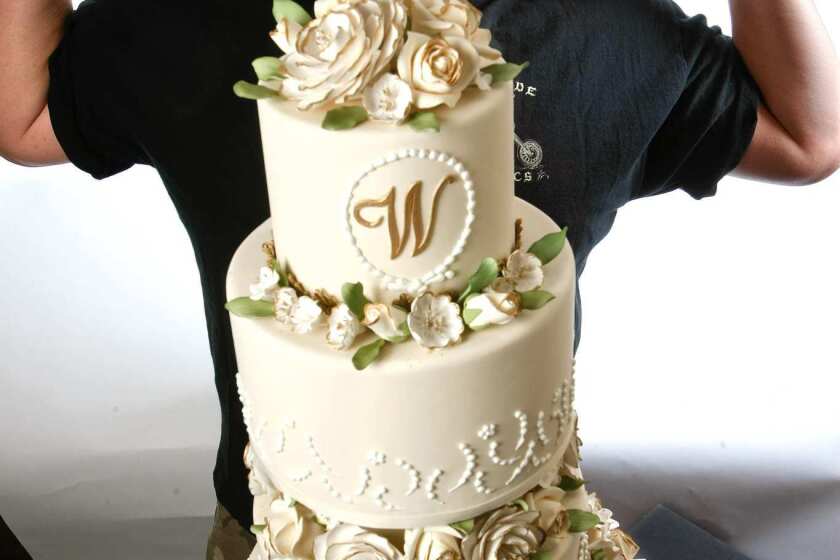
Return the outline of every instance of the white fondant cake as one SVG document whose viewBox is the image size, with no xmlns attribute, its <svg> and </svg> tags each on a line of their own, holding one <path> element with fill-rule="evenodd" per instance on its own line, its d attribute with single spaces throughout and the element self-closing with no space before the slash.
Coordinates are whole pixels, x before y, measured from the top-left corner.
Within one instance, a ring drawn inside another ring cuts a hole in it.
<svg viewBox="0 0 840 560">
<path fill-rule="evenodd" d="M 254 61 L 261 84 L 238 83 L 235 92 L 258 102 L 271 217 L 245 240 L 232 259 L 227 279 L 228 305 L 239 371 L 237 381 L 250 441 L 245 457 L 254 504 L 255 560 L 349 560 L 361 556 L 375 560 L 630 560 L 639 549 L 584 486 L 578 462 L 573 367 L 575 261 L 564 231 L 537 209 L 513 196 L 513 79 L 524 66 L 508 63 L 490 45 L 489 31 L 479 28 L 480 12 L 464 0 L 317 0 L 314 19 L 291 0 L 274 0 L 278 26 L 272 37 L 286 54 Z"/>
</svg>

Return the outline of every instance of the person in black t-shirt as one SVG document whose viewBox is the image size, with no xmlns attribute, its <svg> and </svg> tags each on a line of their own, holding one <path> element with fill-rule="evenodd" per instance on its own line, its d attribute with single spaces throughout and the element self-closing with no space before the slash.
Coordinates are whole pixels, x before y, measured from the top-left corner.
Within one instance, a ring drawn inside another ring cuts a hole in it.
<svg viewBox="0 0 840 560">
<path fill-rule="evenodd" d="M 619 208 L 630 200 L 681 189 L 698 199 L 715 194 L 718 181 L 727 174 L 792 185 L 815 183 L 840 167 L 840 65 L 812 0 L 730 0 L 734 40 L 699 16 L 689 17 L 671 0 L 480 0 L 475 2 L 484 12 L 483 26 L 492 29 L 495 45 L 511 60 L 532 62 L 515 83 L 517 194 L 568 227 L 579 277 L 591 249 L 608 233 Z M 269 213 L 255 105 L 233 97 L 231 84 L 250 75 L 251 59 L 277 50 L 267 35 L 274 25 L 270 0 L 182 2 L 170 0 L 88 0 L 72 13 L 69 0 L 0 0 L 0 156 L 28 166 L 70 162 L 100 180 L 140 163 L 156 167 L 189 234 L 198 260 L 223 425 L 214 478 L 219 505 L 207 558 L 242 559 L 250 547 L 251 500 L 242 459 L 246 436 L 234 382 L 236 369 L 224 293 L 225 272 L 235 248 Z M 577 294 L 575 348 L 580 338 L 580 298 Z M 312 1 L 300 2 L 311 14 Z"/>
</svg>

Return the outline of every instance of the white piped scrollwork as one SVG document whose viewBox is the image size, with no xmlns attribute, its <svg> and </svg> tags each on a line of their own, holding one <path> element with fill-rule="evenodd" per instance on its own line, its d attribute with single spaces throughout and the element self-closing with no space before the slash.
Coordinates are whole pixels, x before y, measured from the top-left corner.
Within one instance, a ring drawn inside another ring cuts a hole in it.
<svg viewBox="0 0 840 560">
<path fill-rule="evenodd" d="M 478 427 L 475 433 L 479 439 L 477 443 L 460 442 L 456 447 L 461 458 L 452 465 L 431 465 L 426 476 L 418 465 L 403 457 L 391 458 L 387 450 L 375 449 L 368 451 L 359 467 L 358 481 L 352 491 L 344 492 L 337 487 L 337 477 L 319 449 L 312 434 L 304 434 L 301 439 L 311 463 L 285 469 L 284 478 L 295 484 L 322 484 L 330 496 L 348 504 L 356 504 L 366 498 L 384 511 L 400 510 L 406 499 L 417 495 L 437 504 L 444 504 L 439 489 L 447 472 L 460 472 L 446 492 L 450 494 L 460 491 L 470 483 L 476 493 L 487 495 L 516 482 L 530 467 L 539 468 L 551 459 L 563 439 L 573 427 L 574 377 L 570 376 L 553 394 L 550 411 L 537 410 L 530 413 L 516 409 L 512 415 L 514 421 L 504 425 L 497 422 L 488 422 Z M 254 445 L 260 449 L 261 439 L 268 431 L 269 420 L 255 423 L 249 399 L 243 388 L 241 377 L 237 376 L 245 423 Z M 377 471 L 388 467 L 399 469 L 406 477 L 406 490 L 393 498 L 387 499 L 392 493 L 391 489 L 377 481 Z M 299 427 L 292 419 L 285 419 L 279 423 L 273 452 L 284 454 L 291 444 L 292 434 Z M 487 471 L 481 464 L 507 468 L 506 478 L 491 484 Z M 502 456 L 503 441 L 499 438 L 507 434 L 506 429 L 516 434 L 509 456 Z M 422 486 L 425 492 L 417 492 Z M 457 466 L 462 461 L 463 469 Z"/>
</svg>

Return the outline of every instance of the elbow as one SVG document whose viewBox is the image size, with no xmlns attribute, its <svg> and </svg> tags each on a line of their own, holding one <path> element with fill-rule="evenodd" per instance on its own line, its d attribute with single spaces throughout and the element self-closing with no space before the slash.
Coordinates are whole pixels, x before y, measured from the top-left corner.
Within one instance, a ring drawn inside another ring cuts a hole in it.
<svg viewBox="0 0 840 560">
<path fill-rule="evenodd" d="M 68 161 L 52 131 L 49 121 L 44 118 L 45 111 L 28 129 L 21 132 L 10 128 L 0 131 L 0 157 L 14 164 L 29 167 L 35 167 L 56 164 Z"/>
<path fill-rule="evenodd" d="M 34 167 L 41 164 L 35 161 L 25 146 L 21 145 L 23 143 L 0 139 L 0 158 L 17 165 L 28 167 Z"/>
<path fill-rule="evenodd" d="M 800 153 L 799 162 L 796 166 L 796 182 L 801 185 L 812 185 L 823 181 L 831 176 L 840 169 L 840 134 L 838 137 L 828 141 L 815 142 L 803 147 Z"/>
<path fill-rule="evenodd" d="M 21 165 L 25 165 L 25 159 L 20 148 L 18 141 L 5 135 L 6 136 L 0 136 L 0 158 L 1 158 L 11 163 Z"/>
<path fill-rule="evenodd" d="M 4 127 L 4 130 L 0 131 L 0 157 L 14 164 L 25 166 L 32 165 L 29 162 L 31 154 L 27 144 L 26 135 L 11 127 Z"/>
</svg>

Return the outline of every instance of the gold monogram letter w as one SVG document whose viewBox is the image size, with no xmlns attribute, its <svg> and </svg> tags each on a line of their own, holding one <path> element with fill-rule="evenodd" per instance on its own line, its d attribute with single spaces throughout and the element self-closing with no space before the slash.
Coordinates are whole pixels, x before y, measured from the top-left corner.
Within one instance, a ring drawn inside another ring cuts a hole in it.
<svg viewBox="0 0 840 560">
<path fill-rule="evenodd" d="M 441 180 L 434 194 L 429 220 L 428 231 L 424 226 L 421 205 L 422 181 L 416 181 L 405 196 L 403 232 L 400 234 L 396 216 L 396 187 L 392 187 L 384 198 L 377 200 L 362 200 L 354 208 L 353 216 L 358 223 L 367 228 L 376 228 L 383 224 L 384 219 L 380 217 L 375 221 L 369 221 L 362 216 L 362 212 L 369 208 L 387 208 L 387 221 L 391 247 L 391 259 L 395 259 L 401 255 L 407 244 L 410 233 L 413 231 L 415 242 L 412 256 L 416 256 L 422 253 L 428 246 L 436 221 L 440 196 L 445 188 L 458 179 L 455 175 L 448 175 Z"/>
</svg>

